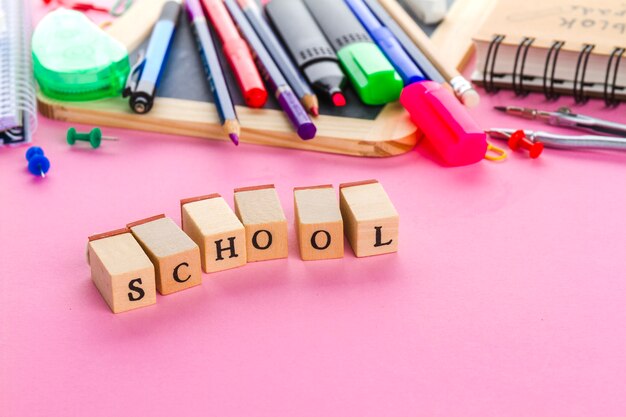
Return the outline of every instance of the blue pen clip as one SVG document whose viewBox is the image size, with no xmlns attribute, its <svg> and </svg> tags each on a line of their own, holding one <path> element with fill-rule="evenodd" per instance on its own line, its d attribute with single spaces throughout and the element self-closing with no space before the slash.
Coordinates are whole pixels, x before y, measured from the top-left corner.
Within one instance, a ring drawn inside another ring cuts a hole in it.
<svg viewBox="0 0 626 417">
<path fill-rule="evenodd" d="M 125 87 L 122 94 L 123 98 L 130 96 L 134 92 L 141 77 L 142 72 L 146 62 L 146 53 L 145 49 L 141 49 L 137 61 L 133 66 L 130 71 L 126 81 Z"/>
</svg>

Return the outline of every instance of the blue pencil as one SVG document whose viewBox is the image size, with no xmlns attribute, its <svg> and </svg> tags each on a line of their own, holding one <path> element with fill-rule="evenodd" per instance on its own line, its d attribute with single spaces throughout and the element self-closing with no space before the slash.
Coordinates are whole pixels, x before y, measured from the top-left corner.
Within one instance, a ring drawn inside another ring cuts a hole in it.
<svg viewBox="0 0 626 417">
<path fill-rule="evenodd" d="M 400 75 L 406 85 L 425 80 L 426 77 L 403 48 L 399 42 L 389 29 L 385 27 L 362 0 L 344 0 L 361 23 L 366 29 L 368 33 L 383 52 Z"/>
<path fill-rule="evenodd" d="M 240 125 L 236 113 L 218 57 L 214 42 L 211 36 L 203 10 L 199 0 L 185 0 L 185 6 L 188 18 L 195 36 L 210 86 L 211 90 L 213 94 L 220 121 L 227 135 L 235 145 L 239 145 Z"/>
</svg>

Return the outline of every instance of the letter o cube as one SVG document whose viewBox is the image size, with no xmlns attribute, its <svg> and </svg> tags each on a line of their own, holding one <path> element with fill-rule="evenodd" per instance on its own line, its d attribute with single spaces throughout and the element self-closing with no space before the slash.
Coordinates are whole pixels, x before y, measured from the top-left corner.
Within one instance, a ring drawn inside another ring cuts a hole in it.
<svg viewBox="0 0 626 417">
<path fill-rule="evenodd" d="M 343 222 L 334 188 L 330 185 L 294 188 L 294 202 L 295 220 L 301 257 L 304 260 L 316 260 L 342 258 L 344 254 Z"/>
</svg>

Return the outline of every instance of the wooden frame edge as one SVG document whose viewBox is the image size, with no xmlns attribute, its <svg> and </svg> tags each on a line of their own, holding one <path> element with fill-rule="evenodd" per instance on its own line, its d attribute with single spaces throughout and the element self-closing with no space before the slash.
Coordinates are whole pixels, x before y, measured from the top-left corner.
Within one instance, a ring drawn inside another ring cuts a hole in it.
<svg viewBox="0 0 626 417">
<path fill-rule="evenodd" d="M 410 151 L 417 143 L 416 127 L 411 123 L 408 115 L 397 102 L 384 107 L 377 119 L 369 120 L 328 116 L 318 116 L 318 133 L 315 139 L 305 141 L 298 138 L 281 111 L 269 109 L 252 109 L 245 107 L 237 107 L 242 129 L 241 142 L 246 143 L 358 156 L 385 157 L 403 154 Z M 167 98 L 160 98 L 150 113 L 140 116 L 132 113 L 123 98 L 114 98 L 89 102 L 60 102 L 38 94 L 38 105 L 40 113 L 46 117 L 62 121 L 170 134 L 174 134 L 218 140 L 228 140 L 218 122 L 217 112 L 213 103 Z"/>
</svg>

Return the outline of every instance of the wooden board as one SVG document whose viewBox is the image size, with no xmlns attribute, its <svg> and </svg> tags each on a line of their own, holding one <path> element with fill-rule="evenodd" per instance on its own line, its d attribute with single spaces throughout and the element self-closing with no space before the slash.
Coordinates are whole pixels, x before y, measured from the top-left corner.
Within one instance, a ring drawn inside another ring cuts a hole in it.
<svg viewBox="0 0 626 417">
<path fill-rule="evenodd" d="M 395 102 L 380 108 L 371 108 L 358 103 L 341 110 L 321 106 L 322 115 L 314 119 L 319 132 L 314 140 L 304 141 L 297 137 L 287 119 L 274 103 L 269 103 L 268 108 L 253 109 L 240 105 L 236 107 L 242 127 L 241 142 L 264 145 L 324 152 L 373 157 L 385 157 L 406 153 L 414 147 L 418 139 L 416 129 L 399 103 Z M 228 141 L 219 125 L 215 105 L 207 100 L 176 96 L 178 91 L 161 93 L 168 88 L 160 87 L 159 95 L 151 112 L 146 115 L 137 115 L 130 110 L 126 101 L 122 97 L 88 102 L 60 102 L 38 94 L 38 108 L 44 116 L 54 119 L 79 123 L 183 135 Z M 110 34 L 126 46 L 129 51 L 137 49 L 149 34 L 165 0 L 137 0 L 128 12 L 117 20 L 107 29 Z M 202 71 L 200 64 L 193 70 Z M 165 82 L 170 69 L 166 68 Z"/>
</svg>

